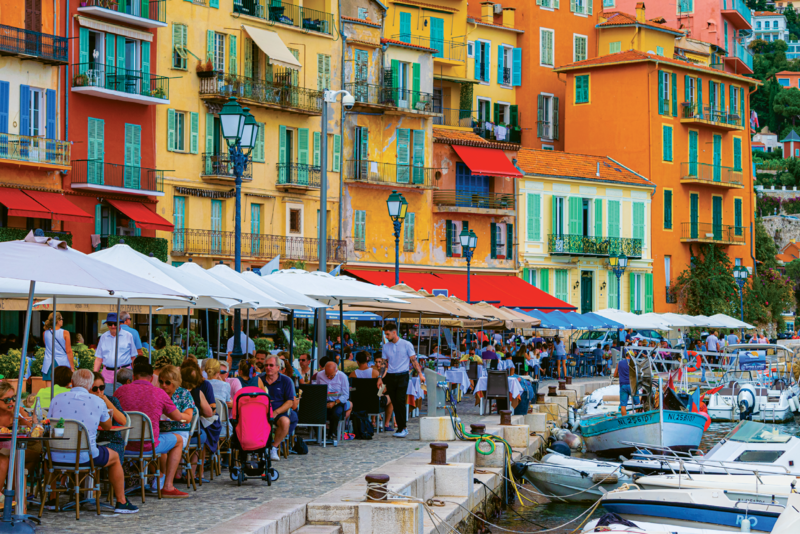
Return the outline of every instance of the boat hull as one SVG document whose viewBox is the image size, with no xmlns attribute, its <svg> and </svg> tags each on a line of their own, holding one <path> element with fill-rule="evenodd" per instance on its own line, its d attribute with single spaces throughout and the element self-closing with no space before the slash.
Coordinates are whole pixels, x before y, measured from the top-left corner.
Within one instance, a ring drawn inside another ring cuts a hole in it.
<svg viewBox="0 0 800 534">
<path fill-rule="evenodd" d="M 700 414 L 687 412 L 664 411 L 664 420 L 662 426 L 659 411 L 653 411 L 625 416 L 585 419 L 581 424 L 581 430 L 588 451 L 610 457 L 633 453 L 636 449 L 623 442 L 642 443 L 669 448 L 679 451 L 686 451 L 698 448 L 703 435 L 706 418 Z"/>
<path fill-rule="evenodd" d="M 567 502 L 595 502 L 606 493 L 618 488 L 627 483 L 633 483 L 633 478 L 629 475 L 621 473 L 619 469 L 613 465 L 606 468 L 586 462 L 586 467 L 580 466 L 580 460 L 576 460 L 576 468 L 562 466 L 544 462 L 540 463 L 529 463 L 523 477 L 530 482 L 550 498 Z M 613 475 L 610 481 L 598 484 L 593 475 L 604 476 Z"/>
<path fill-rule="evenodd" d="M 603 506 L 607 511 L 615 513 L 632 521 L 643 520 L 652 521 L 655 517 L 662 523 L 680 526 L 697 527 L 707 526 L 717 529 L 728 529 L 732 531 L 741 531 L 742 520 L 746 517 L 750 520 L 751 531 L 771 532 L 779 516 L 779 512 L 773 512 L 748 509 L 744 507 L 736 508 L 706 506 L 687 503 L 660 502 L 617 499 L 613 501 L 604 501 Z"/>
</svg>

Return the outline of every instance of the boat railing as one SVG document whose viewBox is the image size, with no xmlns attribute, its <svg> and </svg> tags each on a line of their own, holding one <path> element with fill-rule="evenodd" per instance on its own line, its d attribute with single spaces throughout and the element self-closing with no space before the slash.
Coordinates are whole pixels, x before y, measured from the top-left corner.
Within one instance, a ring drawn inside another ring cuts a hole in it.
<svg viewBox="0 0 800 534">
<path fill-rule="evenodd" d="M 688 458 L 682 458 L 674 455 L 654 454 L 649 454 L 644 460 L 651 461 L 665 462 L 674 475 L 680 476 L 682 472 L 692 479 L 691 474 L 686 468 L 686 465 L 694 465 L 700 468 L 702 472 L 694 474 L 705 474 L 705 469 L 713 467 L 724 470 L 726 474 L 731 475 L 731 471 L 752 473 L 758 477 L 765 472 L 761 469 L 754 467 L 742 466 L 741 464 L 734 462 L 700 458 L 696 457 Z M 793 474 L 786 466 L 767 464 L 757 464 L 763 467 L 774 467 L 783 469 L 785 474 L 789 475 Z M 639 447 L 648 447 L 647 445 L 622 442 L 624 444 Z M 676 472 L 673 465 L 676 461 L 679 465 L 679 471 Z M 649 447 L 658 451 L 659 447 Z M 767 474 L 773 475 L 778 473 L 768 472 Z M 677 452 L 670 450 L 671 454 Z"/>
</svg>

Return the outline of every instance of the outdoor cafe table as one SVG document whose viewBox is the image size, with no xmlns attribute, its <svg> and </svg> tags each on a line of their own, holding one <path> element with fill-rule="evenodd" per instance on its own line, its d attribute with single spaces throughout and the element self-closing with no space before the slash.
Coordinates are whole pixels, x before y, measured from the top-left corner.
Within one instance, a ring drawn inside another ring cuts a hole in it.
<svg viewBox="0 0 800 534">
<path fill-rule="evenodd" d="M 27 499 L 27 490 L 25 482 L 25 453 L 28 443 L 49 441 L 52 440 L 65 440 L 69 438 L 57 438 L 44 436 L 34 438 L 32 437 L 17 435 L 17 454 L 15 460 L 16 465 L 13 471 L 10 468 L 7 476 L 16 476 L 15 484 L 17 492 L 14 514 L 19 515 L 24 515 L 24 504 Z M 0 434 L 0 442 L 12 441 L 12 434 Z"/>
<path fill-rule="evenodd" d="M 523 389 L 517 378 L 513 377 L 508 377 L 509 392 L 512 398 L 520 398 L 523 391 Z M 487 388 L 487 377 L 480 377 L 475 387 L 475 395 L 478 397 L 483 397 L 483 392 L 485 392 Z"/>
<path fill-rule="evenodd" d="M 445 372 L 448 383 L 458 385 L 462 389 L 462 393 L 466 393 L 469 388 L 469 381 L 465 370 L 461 368 L 455 368 L 457 369 L 452 369 Z"/>
</svg>

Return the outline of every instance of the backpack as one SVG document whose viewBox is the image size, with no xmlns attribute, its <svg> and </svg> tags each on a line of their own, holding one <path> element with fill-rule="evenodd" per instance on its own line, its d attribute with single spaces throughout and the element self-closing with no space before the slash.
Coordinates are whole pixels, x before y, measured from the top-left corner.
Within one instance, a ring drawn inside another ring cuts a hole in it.
<svg viewBox="0 0 800 534">
<path fill-rule="evenodd" d="M 304 441 L 301 436 L 295 436 L 294 440 L 293 453 L 300 455 L 304 455 L 308 454 L 309 450 L 307 445 Z"/>
<path fill-rule="evenodd" d="M 374 428 L 367 413 L 364 411 L 360 411 L 351 413 L 351 420 L 356 440 L 368 440 L 372 439 L 374 432 Z"/>
</svg>

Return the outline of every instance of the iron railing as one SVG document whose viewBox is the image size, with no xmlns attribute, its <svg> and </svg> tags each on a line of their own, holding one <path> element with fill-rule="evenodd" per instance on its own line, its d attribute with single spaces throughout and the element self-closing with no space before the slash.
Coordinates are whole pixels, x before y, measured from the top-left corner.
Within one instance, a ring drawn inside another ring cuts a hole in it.
<svg viewBox="0 0 800 534">
<path fill-rule="evenodd" d="M 498 139 L 498 133 L 496 127 L 493 129 L 483 128 L 480 122 L 478 127 L 474 128 L 474 132 L 481 137 L 487 140 L 495 142 L 507 142 L 521 144 L 521 129 L 517 126 L 505 126 L 505 133 L 502 139 Z"/>
<path fill-rule="evenodd" d="M 741 169 L 737 170 L 733 168 L 724 166 L 704 163 L 692 162 L 681 162 L 681 179 L 690 180 L 698 180 L 713 183 L 741 186 L 743 183 L 743 174 Z"/>
<path fill-rule="evenodd" d="M 0 159 L 34 163 L 48 164 L 68 167 L 70 163 L 71 142 L 58 140 L 4 133 L 0 133 Z"/>
<path fill-rule="evenodd" d="M 433 103 L 433 95 L 429 93 L 401 89 L 371 84 L 356 82 L 345 84 L 345 89 L 349 91 L 354 97 L 357 102 L 362 102 L 367 104 L 380 105 L 423 112 L 434 112 Z"/>
<path fill-rule="evenodd" d="M 238 13 L 253 16 L 274 23 L 286 24 L 307 30 L 325 34 L 332 35 L 334 24 L 333 14 L 325 12 L 291 4 L 280 0 L 234 0 L 234 13 Z"/>
<path fill-rule="evenodd" d="M 0 227 L 0 242 L 23 240 L 32 229 L 28 229 L 7 227 Z M 71 248 L 72 244 L 72 234 L 68 231 L 56 231 L 44 230 L 44 235 L 47 237 L 51 237 L 61 241 L 65 241 Z"/>
<path fill-rule="evenodd" d="M 421 36 L 415 36 L 408 34 L 397 34 L 392 36 L 392 39 L 401 41 L 401 42 L 430 48 L 438 51 L 433 54 L 433 58 L 439 58 L 448 60 L 461 62 L 465 61 L 466 55 L 466 44 L 462 42 L 451 41 Z"/>
<path fill-rule="evenodd" d="M 737 41 L 734 41 L 733 54 L 729 54 L 729 57 L 735 57 L 741 60 L 752 72 L 753 68 L 753 55 L 747 47 Z"/>
<path fill-rule="evenodd" d="M 501 76 L 498 83 L 505 85 L 512 85 L 512 69 L 508 68 L 503 68 L 501 72 Z"/>
<path fill-rule="evenodd" d="M 642 258 L 642 240 L 637 238 L 622 238 L 560 234 L 548 234 L 548 251 L 554 255 L 580 255 L 605 257 L 622 253 L 631 258 Z"/>
<path fill-rule="evenodd" d="M 681 239 L 705 242 L 713 242 L 733 244 L 745 244 L 745 227 L 692 221 L 682 223 Z"/>
<path fill-rule="evenodd" d="M 683 112 L 682 118 L 687 119 L 694 119 L 714 123 L 723 126 L 742 127 L 742 119 L 738 113 L 732 113 L 726 112 L 714 106 L 702 106 L 693 102 L 685 102 L 682 104 Z"/>
<path fill-rule="evenodd" d="M 315 238 L 242 233 L 241 238 L 241 250 L 243 256 L 262 258 L 273 258 L 277 255 L 287 259 L 315 262 L 319 260 L 318 248 L 319 240 Z M 172 239 L 172 254 L 204 254 L 227 257 L 233 257 L 235 253 L 235 232 L 189 229 L 174 229 Z M 346 259 L 346 248 L 344 240 L 327 239 L 327 260 L 341 262 Z"/>
<path fill-rule="evenodd" d="M 203 153 L 204 167 L 201 175 L 206 176 L 225 177 L 234 180 L 235 176 L 233 168 L 233 164 L 228 154 Z M 245 181 L 252 181 L 252 160 L 243 171 L 242 179 Z"/>
<path fill-rule="evenodd" d="M 433 125 L 440 125 L 462 127 L 473 127 L 473 118 L 474 110 L 470 110 L 451 108 L 445 108 L 434 105 L 433 108 L 433 112 L 442 115 L 433 118 Z"/>
<path fill-rule="evenodd" d="M 0 24 L 0 53 L 38 57 L 44 60 L 60 63 L 68 63 L 68 45 L 69 41 L 66 37 L 62 37 Z"/>
<path fill-rule="evenodd" d="M 515 210 L 515 197 L 513 193 L 473 192 L 467 191 L 450 190 L 446 191 L 435 191 L 433 194 L 433 203 L 437 205 L 470 208 L 509 210 Z"/>
<path fill-rule="evenodd" d="M 364 160 L 346 160 L 345 165 L 345 180 L 381 184 L 407 184 L 430 188 L 436 187 L 438 181 L 437 172 L 442 169 L 408 165 L 404 165 Z"/>
<path fill-rule="evenodd" d="M 235 75 L 220 73 L 213 77 L 200 79 L 200 94 L 218 96 L 226 99 L 232 96 L 245 100 L 249 103 L 297 109 L 312 113 L 322 113 L 323 95 L 321 91 L 298 87 L 293 81 L 291 73 L 287 73 L 282 70 L 274 69 L 271 79 L 261 80 Z"/>
<path fill-rule="evenodd" d="M 166 22 L 166 0 L 81 0 L 79 12 L 81 7 L 97 7 L 159 22 Z"/>
<path fill-rule="evenodd" d="M 153 169 L 109 163 L 99 160 L 76 160 L 72 162 L 71 184 L 89 184 L 102 186 L 122 188 L 132 190 L 163 192 L 163 170 Z"/>
<path fill-rule="evenodd" d="M 72 88 L 85 87 L 97 87 L 135 95 L 168 100 L 169 96 L 169 78 L 153 74 L 147 71 L 127 69 L 95 62 L 75 64 L 71 66 Z"/>
<path fill-rule="evenodd" d="M 733 10 L 737 11 L 752 27 L 752 18 L 751 11 L 746 4 L 744 0 L 723 0 L 723 11 Z"/>
<path fill-rule="evenodd" d="M 321 183 L 321 167 L 306 164 L 294 163 L 277 163 L 278 179 L 276 184 L 291 185 L 319 188 Z"/>
<path fill-rule="evenodd" d="M 669 304 L 675 304 L 678 302 L 678 298 L 677 291 L 669 286 L 667 286 L 666 289 L 665 301 Z"/>
</svg>

